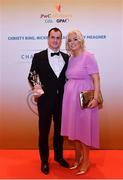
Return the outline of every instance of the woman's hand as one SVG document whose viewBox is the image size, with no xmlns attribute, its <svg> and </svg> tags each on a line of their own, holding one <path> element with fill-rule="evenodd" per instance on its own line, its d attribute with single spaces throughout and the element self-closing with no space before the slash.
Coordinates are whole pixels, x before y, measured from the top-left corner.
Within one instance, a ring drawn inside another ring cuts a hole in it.
<svg viewBox="0 0 123 180">
<path fill-rule="evenodd" d="M 98 103 L 97 99 L 92 99 L 88 105 L 89 108 L 93 108 L 97 106 L 98 104 Z"/>
</svg>

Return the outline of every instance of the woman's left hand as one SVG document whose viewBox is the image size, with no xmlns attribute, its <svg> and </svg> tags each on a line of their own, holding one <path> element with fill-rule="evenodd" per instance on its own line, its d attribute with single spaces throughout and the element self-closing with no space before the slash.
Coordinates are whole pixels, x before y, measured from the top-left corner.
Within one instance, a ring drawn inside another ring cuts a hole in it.
<svg viewBox="0 0 123 180">
<path fill-rule="evenodd" d="M 89 108 L 93 108 L 97 106 L 98 105 L 98 101 L 96 99 L 92 99 L 92 101 L 90 101 L 90 103 L 88 105 Z"/>
</svg>

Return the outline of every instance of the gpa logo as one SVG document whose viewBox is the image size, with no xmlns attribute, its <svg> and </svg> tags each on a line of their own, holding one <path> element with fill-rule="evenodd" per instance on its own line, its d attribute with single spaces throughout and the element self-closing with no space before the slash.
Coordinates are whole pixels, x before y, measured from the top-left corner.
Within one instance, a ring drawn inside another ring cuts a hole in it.
<svg viewBox="0 0 123 180">
<path fill-rule="evenodd" d="M 68 23 L 69 21 L 68 17 L 67 19 L 56 19 L 56 22 L 59 23 Z"/>
</svg>

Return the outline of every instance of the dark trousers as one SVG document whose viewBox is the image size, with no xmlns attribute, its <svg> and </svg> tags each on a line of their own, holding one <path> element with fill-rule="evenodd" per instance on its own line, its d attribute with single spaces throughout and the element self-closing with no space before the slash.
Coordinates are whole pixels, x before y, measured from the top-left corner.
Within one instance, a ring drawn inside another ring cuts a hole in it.
<svg viewBox="0 0 123 180">
<path fill-rule="evenodd" d="M 54 132 L 53 139 L 54 154 L 54 158 L 59 158 L 63 157 L 63 138 L 60 134 L 61 130 L 61 107 L 62 109 L 61 103 L 58 98 L 56 99 L 53 100 L 55 101 L 49 102 L 44 100 L 43 102 L 43 99 L 41 103 L 40 100 L 38 104 L 39 120 L 39 150 L 41 161 L 45 163 L 46 162 L 48 162 L 49 154 L 49 148 L 48 141 L 51 124 L 52 118 L 53 120 L 54 129 L 53 132 Z"/>
</svg>

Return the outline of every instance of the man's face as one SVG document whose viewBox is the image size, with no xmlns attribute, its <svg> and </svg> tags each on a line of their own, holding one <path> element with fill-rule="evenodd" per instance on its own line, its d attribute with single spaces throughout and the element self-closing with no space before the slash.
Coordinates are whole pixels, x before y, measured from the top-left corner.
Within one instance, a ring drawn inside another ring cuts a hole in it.
<svg viewBox="0 0 123 180">
<path fill-rule="evenodd" d="M 53 50 L 54 51 L 56 51 L 60 49 L 61 44 L 62 40 L 61 34 L 58 30 L 56 33 L 53 29 L 50 33 L 50 36 L 48 38 L 48 42 L 49 48 Z"/>
</svg>

